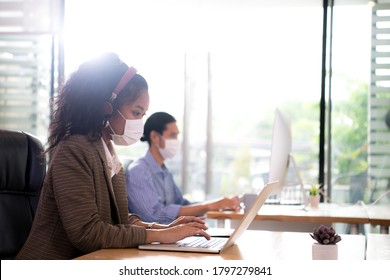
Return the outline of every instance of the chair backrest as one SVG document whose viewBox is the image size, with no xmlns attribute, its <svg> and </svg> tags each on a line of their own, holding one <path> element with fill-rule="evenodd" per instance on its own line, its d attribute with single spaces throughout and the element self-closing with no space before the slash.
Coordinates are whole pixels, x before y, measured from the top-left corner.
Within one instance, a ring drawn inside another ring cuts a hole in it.
<svg viewBox="0 0 390 280">
<path fill-rule="evenodd" d="M 38 202 L 46 171 L 46 162 L 43 153 L 44 149 L 40 141 L 35 137 L 27 133 L 19 131 L 0 130 L 0 259 L 13 259 L 22 247 L 27 238 L 31 228 Z"/>
</svg>

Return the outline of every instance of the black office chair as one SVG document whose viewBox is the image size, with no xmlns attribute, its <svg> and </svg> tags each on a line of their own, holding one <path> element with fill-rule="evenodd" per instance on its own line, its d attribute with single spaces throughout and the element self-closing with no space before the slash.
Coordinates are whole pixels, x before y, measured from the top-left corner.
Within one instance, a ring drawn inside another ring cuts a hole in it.
<svg viewBox="0 0 390 280">
<path fill-rule="evenodd" d="M 46 163 L 41 142 L 35 137 L 25 132 L 4 130 L 0 130 L 0 259 L 13 259 L 17 254 L 26 240 L 30 231 L 39 199 L 41 189 L 46 172 Z"/>
</svg>

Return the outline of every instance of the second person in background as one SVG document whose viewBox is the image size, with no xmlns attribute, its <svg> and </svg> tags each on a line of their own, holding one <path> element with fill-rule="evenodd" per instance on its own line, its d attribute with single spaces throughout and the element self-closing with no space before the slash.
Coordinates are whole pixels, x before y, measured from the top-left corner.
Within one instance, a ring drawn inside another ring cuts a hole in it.
<svg viewBox="0 0 390 280">
<path fill-rule="evenodd" d="M 127 193 L 129 209 L 129 213 L 136 213 L 141 216 L 142 220 L 147 222 L 170 223 L 179 216 L 188 215 L 193 215 L 197 216 L 205 214 L 208 211 L 224 210 L 226 209 L 235 210 L 239 209 L 239 201 L 238 196 L 231 198 L 224 197 L 214 200 L 196 203 L 191 202 L 184 198 L 182 193 L 174 181 L 171 173 L 164 164 L 164 161 L 175 156 L 180 149 L 180 142 L 178 138 L 179 131 L 174 117 L 165 112 L 158 112 L 151 115 L 144 124 L 144 134 L 140 141 L 148 141 L 149 148 L 145 155 L 129 165 L 126 177 Z"/>
</svg>

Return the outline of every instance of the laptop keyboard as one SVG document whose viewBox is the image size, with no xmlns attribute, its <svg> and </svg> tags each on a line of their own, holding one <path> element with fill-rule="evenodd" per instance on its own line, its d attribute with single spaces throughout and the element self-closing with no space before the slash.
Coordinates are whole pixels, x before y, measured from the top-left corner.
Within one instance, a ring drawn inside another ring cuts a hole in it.
<svg viewBox="0 0 390 280">
<path fill-rule="evenodd" d="M 203 248 L 213 248 L 218 247 L 226 241 L 228 239 L 220 238 L 213 238 L 209 240 L 206 239 L 202 237 L 197 237 L 199 238 L 194 238 L 194 240 L 189 242 L 184 242 L 179 245 L 181 247 Z"/>
</svg>

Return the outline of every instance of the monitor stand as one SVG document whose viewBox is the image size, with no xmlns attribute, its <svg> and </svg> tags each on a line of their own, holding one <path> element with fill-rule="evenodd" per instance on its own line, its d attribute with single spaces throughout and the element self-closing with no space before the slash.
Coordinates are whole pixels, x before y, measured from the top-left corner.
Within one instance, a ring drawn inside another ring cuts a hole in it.
<svg viewBox="0 0 390 280">
<path fill-rule="evenodd" d="M 281 196 L 280 203 L 280 204 L 285 205 L 306 205 L 307 203 L 307 196 L 300 174 L 298 167 L 294 158 L 290 153 L 289 158 L 289 166 L 290 168 L 290 165 L 294 172 L 294 174 L 297 180 L 299 188 L 299 195 L 295 194 L 293 197 L 289 196 L 288 195 L 288 194 Z M 282 189 L 286 191 L 286 186 Z"/>
</svg>

